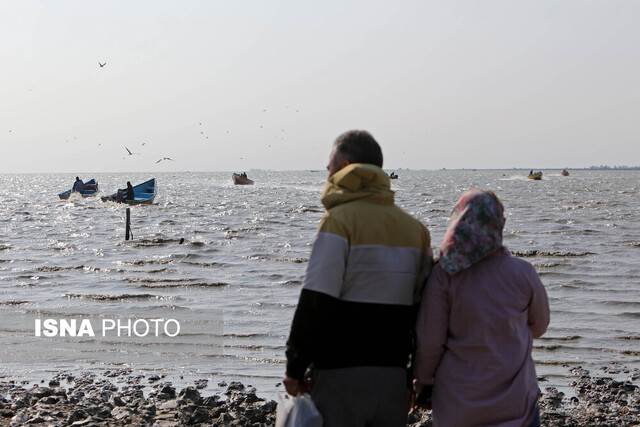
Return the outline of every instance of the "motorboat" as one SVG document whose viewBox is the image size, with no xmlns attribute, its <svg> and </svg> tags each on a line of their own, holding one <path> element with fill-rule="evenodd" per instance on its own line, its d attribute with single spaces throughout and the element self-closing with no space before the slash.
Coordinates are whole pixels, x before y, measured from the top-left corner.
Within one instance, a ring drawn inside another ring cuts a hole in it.
<svg viewBox="0 0 640 427">
<path fill-rule="evenodd" d="M 98 182 L 94 179 L 90 179 L 90 180 L 84 183 L 83 191 L 77 192 L 83 197 L 90 197 L 94 196 L 98 194 L 99 190 Z M 73 188 L 68 190 L 60 193 L 58 195 L 60 199 L 65 200 L 69 199 L 71 194 L 73 193 Z"/>
<path fill-rule="evenodd" d="M 535 172 L 531 171 L 528 176 L 528 179 L 537 180 L 541 180 L 542 176 L 542 172 L 541 171 Z"/>
<path fill-rule="evenodd" d="M 233 183 L 236 185 L 253 185 L 254 181 L 248 178 L 246 174 L 246 173 L 239 174 L 235 172 L 232 176 Z"/>
<path fill-rule="evenodd" d="M 132 205 L 145 204 L 152 204 L 157 193 L 157 188 L 156 179 L 153 178 L 135 186 L 133 186 L 134 194 L 134 199 L 126 199 L 126 189 L 118 189 L 117 192 L 101 198 L 102 201 L 113 201 Z"/>
</svg>

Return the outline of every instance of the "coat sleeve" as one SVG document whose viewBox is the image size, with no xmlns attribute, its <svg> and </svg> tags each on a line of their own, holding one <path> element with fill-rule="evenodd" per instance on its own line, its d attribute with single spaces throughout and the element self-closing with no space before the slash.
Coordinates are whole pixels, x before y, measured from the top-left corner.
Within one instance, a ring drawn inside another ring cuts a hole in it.
<svg viewBox="0 0 640 427">
<path fill-rule="evenodd" d="M 436 266 L 429 277 L 420 307 L 416 327 L 417 340 L 416 363 L 415 369 L 417 390 L 425 386 L 433 385 L 435 381 L 435 373 L 445 348 L 449 318 L 448 276 L 440 267 Z"/>
<path fill-rule="evenodd" d="M 545 333 L 550 320 L 550 310 L 547 295 L 543 284 L 533 266 L 530 280 L 532 287 L 532 297 L 529 307 L 528 320 L 528 324 L 534 338 L 539 338 Z"/>
</svg>

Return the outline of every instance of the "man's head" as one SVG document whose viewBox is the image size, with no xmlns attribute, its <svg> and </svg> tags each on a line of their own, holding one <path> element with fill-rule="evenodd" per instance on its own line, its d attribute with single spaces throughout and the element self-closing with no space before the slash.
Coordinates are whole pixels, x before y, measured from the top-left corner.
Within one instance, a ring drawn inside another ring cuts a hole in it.
<svg viewBox="0 0 640 427">
<path fill-rule="evenodd" d="M 76 177 L 76 181 L 79 181 L 80 180 L 79 177 Z"/>
<path fill-rule="evenodd" d="M 369 132 L 360 130 L 351 130 L 342 134 L 335 140 L 334 145 L 327 168 L 330 176 L 351 163 L 364 163 L 373 164 L 382 167 L 383 159 L 381 148 Z"/>
</svg>

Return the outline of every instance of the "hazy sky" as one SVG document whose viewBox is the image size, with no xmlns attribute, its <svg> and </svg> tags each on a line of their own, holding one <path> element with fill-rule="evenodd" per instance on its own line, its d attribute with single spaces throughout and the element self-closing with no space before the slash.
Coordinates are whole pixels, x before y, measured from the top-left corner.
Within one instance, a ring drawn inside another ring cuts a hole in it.
<svg viewBox="0 0 640 427">
<path fill-rule="evenodd" d="M 221 171 L 260 169 L 324 169 L 335 136 L 352 128 L 368 129 L 382 145 L 386 168 L 551 168 L 640 164 L 640 2 L 635 0 L 517 1 L 330 1 L 211 0 L 43 1 L 1 0 L 0 13 L 0 172 Z M 156 163 L 163 156 L 175 160 Z"/>
</svg>

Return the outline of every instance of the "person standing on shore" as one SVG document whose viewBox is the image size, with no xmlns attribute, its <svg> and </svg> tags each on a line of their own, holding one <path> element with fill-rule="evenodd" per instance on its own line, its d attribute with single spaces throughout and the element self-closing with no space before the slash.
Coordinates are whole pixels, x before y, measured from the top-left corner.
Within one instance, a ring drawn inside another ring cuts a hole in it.
<svg viewBox="0 0 640 427">
<path fill-rule="evenodd" d="M 293 320 L 286 350 L 287 362 L 284 384 L 288 394 L 295 395 L 308 389 L 305 373 L 311 367 L 311 396 L 323 418 L 324 427 L 377 425 L 406 426 L 409 405 L 407 390 L 411 388 L 409 366 L 413 348 L 415 318 L 422 288 L 432 264 L 429 232 L 425 226 L 395 205 L 388 175 L 382 170 L 383 159 L 380 146 L 367 131 L 349 131 L 339 136 L 335 141 L 328 165 L 329 177 L 321 199 L 327 211 L 321 221 L 309 261 L 304 284 Z"/>
<path fill-rule="evenodd" d="M 541 426 L 538 405 L 539 392 L 534 362 L 531 355 L 533 339 L 543 335 L 549 323 L 550 316 L 548 300 L 544 287 L 532 264 L 511 256 L 502 243 L 502 235 L 505 221 L 503 205 L 493 192 L 474 189 L 464 194 L 455 207 L 441 247 L 441 255 L 428 280 L 417 322 L 416 388 L 418 404 L 433 408 L 434 425 L 459 427 L 484 425 L 517 426 Z"/>
</svg>

